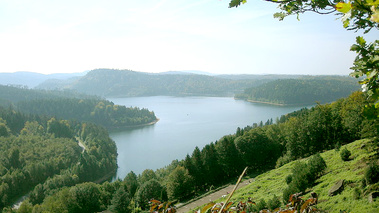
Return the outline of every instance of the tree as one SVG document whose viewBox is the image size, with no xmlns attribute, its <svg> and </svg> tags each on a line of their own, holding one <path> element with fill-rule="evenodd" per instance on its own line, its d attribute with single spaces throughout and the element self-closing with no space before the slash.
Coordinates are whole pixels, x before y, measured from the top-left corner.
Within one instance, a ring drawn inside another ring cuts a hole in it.
<svg viewBox="0 0 379 213">
<path fill-rule="evenodd" d="M 225 136 L 218 141 L 215 145 L 217 152 L 219 156 L 219 163 L 221 166 L 223 170 L 226 177 L 231 178 L 238 176 L 243 169 L 244 165 L 240 162 L 244 162 L 241 158 L 240 154 L 237 149 L 234 142 L 234 137 L 230 135 L 226 136 Z"/>
<path fill-rule="evenodd" d="M 58 120 L 54 118 L 51 118 L 47 123 L 47 132 L 56 136 L 54 137 L 60 137 L 73 138 L 73 132 L 67 120 Z"/>
<path fill-rule="evenodd" d="M 138 183 L 137 176 L 133 171 L 132 171 L 127 174 L 123 181 L 126 187 L 130 197 L 133 197 L 136 192 L 139 185 Z"/>
<path fill-rule="evenodd" d="M 222 171 L 222 167 L 220 165 L 218 161 L 219 157 L 216 149 L 214 143 L 212 143 L 205 145 L 205 146 L 202 150 L 203 167 L 204 171 L 205 182 L 210 186 L 211 185 L 217 184 L 223 181 Z"/>
<path fill-rule="evenodd" d="M 145 169 L 139 177 L 138 180 L 140 184 L 141 185 L 148 181 L 152 180 L 153 179 L 157 179 L 156 175 L 153 170 L 149 169 Z"/>
<path fill-rule="evenodd" d="M 181 166 L 179 166 L 174 170 L 172 171 L 168 177 L 167 184 L 167 193 L 170 200 L 180 199 L 184 198 L 190 194 L 192 189 L 191 184 L 191 177 L 189 174 L 188 170 Z"/>
<path fill-rule="evenodd" d="M 127 213 L 132 211 L 129 209 L 130 199 L 129 193 L 126 191 L 125 191 L 124 187 L 119 187 L 115 193 L 112 199 L 110 209 L 112 212 L 119 213 Z"/>
<path fill-rule="evenodd" d="M 192 175 L 194 179 L 194 184 L 197 188 L 197 189 L 201 188 L 205 181 L 203 166 L 203 162 L 202 160 L 201 153 L 200 149 L 196 146 L 193 152 L 191 157 L 193 166 L 194 168 L 194 172 L 190 174 Z"/>
<path fill-rule="evenodd" d="M 148 181 L 141 185 L 136 194 L 136 201 L 142 209 L 147 209 L 148 207 L 148 203 L 151 199 L 162 200 L 162 194 L 164 189 L 160 183 L 155 179 L 152 179 Z"/>
<path fill-rule="evenodd" d="M 71 195 L 73 199 L 72 207 L 72 212 L 98 212 L 100 209 L 101 202 L 100 201 L 101 197 L 101 193 L 98 186 L 94 183 L 83 183 L 70 188 L 70 195 Z"/>
<path fill-rule="evenodd" d="M 274 17 L 283 20 L 286 16 L 293 15 L 299 15 L 306 12 L 314 12 L 320 14 L 328 14 L 337 13 L 341 18 L 344 27 L 348 30 L 362 30 L 366 33 L 373 29 L 379 29 L 379 0 L 352 0 L 348 2 L 340 0 L 273 0 L 264 0 L 268 2 L 277 3 L 281 11 L 274 14 Z M 367 93 L 369 98 L 372 102 L 371 106 L 376 108 L 379 112 L 379 40 L 367 44 L 363 37 L 358 36 L 356 40 L 357 44 L 351 45 L 351 50 L 358 54 L 354 62 L 354 66 L 350 69 L 354 70 L 350 75 L 358 78 L 364 76 L 364 79 L 359 82 L 362 84 L 363 91 Z M 237 7 L 247 2 L 247 0 L 231 0 L 228 7 Z M 378 117 L 379 113 L 374 116 Z"/>
<path fill-rule="evenodd" d="M 40 125 L 37 121 L 33 121 L 31 122 L 27 121 L 25 124 L 24 128 L 21 130 L 21 134 L 24 135 L 42 135 L 44 134 L 44 130 L 43 126 Z"/>
<path fill-rule="evenodd" d="M 1 118 L 0 119 L 0 136 L 4 136 L 5 137 L 9 136 L 10 131 L 6 124 L 6 121 Z"/>
<path fill-rule="evenodd" d="M 14 148 L 10 150 L 8 158 L 9 160 L 10 167 L 14 167 L 12 168 L 16 169 L 21 167 L 20 152 L 18 148 Z"/>
<path fill-rule="evenodd" d="M 242 158 L 245 162 L 245 165 L 255 170 L 263 170 L 269 168 L 274 165 L 276 161 L 279 157 L 281 153 L 280 146 L 272 141 L 269 140 L 266 135 L 262 128 L 257 128 L 251 130 L 243 136 L 236 138 L 235 143 L 237 148 L 241 154 Z"/>
</svg>

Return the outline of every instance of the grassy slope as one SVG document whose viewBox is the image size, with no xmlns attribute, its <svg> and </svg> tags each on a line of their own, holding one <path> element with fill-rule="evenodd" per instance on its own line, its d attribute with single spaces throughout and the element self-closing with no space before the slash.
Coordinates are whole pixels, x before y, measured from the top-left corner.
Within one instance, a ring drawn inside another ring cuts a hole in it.
<svg viewBox="0 0 379 213">
<path fill-rule="evenodd" d="M 351 161 L 342 161 L 338 151 L 331 150 L 321 154 L 327 164 L 327 168 L 324 175 L 316 181 L 316 185 L 312 188 L 307 190 L 308 193 L 304 195 L 304 198 L 310 198 L 309 192 L 314 191 L 319 195 L 319 203 L 316 207 L 327 212 L 339 212 L 339 210 L 345 210 L 348 212 L 379 212 L 379 199 L 372 203 L 368 202 L 367 196 L 362 195 L 360 200 L 353 200 L 353 193 L 355 186 L 363 191 L 361 187 L 361 181 L 363 177 L 366 166 L 374 157 L 378 155 L 378 147 L 372 143 L 370 139 L 364 139 L 353 142 L 340 148 L 341 151 L 345 146 L 352 152 Z M 294 162 L 291 162 L 277 169 L 272 170 L 256 177 L 254 182 L 243 188 L 235 192 L 231 201 L 246 201 L 249 196 L 253 201 L 258 202 L 263 198 L 266 202 L 273 197 L 274 194 L 281 198 L 283 190 L 288 186 L 285 182 L 285 177 L 291 173 Z M 340 179 L 346 179 L 345 188 L 342 193 L 333 197 L 328 197 L 328 190 Z M 218 202 L 225 201 L 220 199 Z M 365 144 L 364 148 L 360 147 Z"/>
</svg>

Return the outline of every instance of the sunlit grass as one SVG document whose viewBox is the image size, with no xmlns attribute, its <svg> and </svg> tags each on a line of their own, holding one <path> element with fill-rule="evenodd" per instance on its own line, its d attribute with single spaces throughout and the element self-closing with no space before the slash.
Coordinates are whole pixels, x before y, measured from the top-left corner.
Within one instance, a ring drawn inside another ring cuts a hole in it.
<svg viewBox="0 0 379 213">
<path fill-rule="evenodd" d="M 376 145 L 372 143 L 372 140 L 366 139 L 362 139 L 341 147 L 341 150 L 346 147 L 352 154 L 349 161 L 342 161 L 339 151 L 331 150 L 321 154 L 327 165 L 324 175 L 318 179 L 313 187 L 308 189 L 304 197 L 309 198 L 309 192 L 313 191 L 317 193 L 319 197 L 319 201 L 317 208 L 326 212 L 338 212 L 345 209 L 348 212 L 379 212 L 379 199 L 372 203 L 369 203 L 367 196 L 364 192 L 369 187 L 363 188 L 361 183 L 364 176 L 364 171 L 367 166 L 378 154 L 376 150 Z M 291 172 L 294 162 L 291 162 L 279 168 L 267 172 L 256 177 L 254 181 L 247 186 L 236 191 L 231 201 L 246 201 L 250 196 L 253 201 L 258 202 L 262 199 L 268 200 L 272 198 L 274 194 L 282 199 L 282 192 L 287 186 L 285 179 Z M 340 194 L 330 197 L 328 194 L 329 189 L 340 179 L 345 179 L 344 190 Z M 362 194 L 354 199 L 354 191 L 357 187 Z M 215 202 L 223 202 L 224 199 L 220 199 Z M 282 207 L 286 207 L 283 203 Z M 307 159 L 302 159 L 306 161 Z"/>
</svg>

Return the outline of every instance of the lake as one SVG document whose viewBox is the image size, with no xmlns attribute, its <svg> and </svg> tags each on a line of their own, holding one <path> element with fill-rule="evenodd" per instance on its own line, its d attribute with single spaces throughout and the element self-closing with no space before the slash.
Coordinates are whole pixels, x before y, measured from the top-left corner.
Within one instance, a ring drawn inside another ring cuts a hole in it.
<svg viewBox="0 0 379 213">
<path fill-rule="evenodd" d="M 153 97 L 111 98 L 109 100 L 119 105 L 147 108 L 155 113 L 160 120 L 154 125 L 131 129 L 110 132 L 110 136 L 116 143 L 118 151 L 118 165 L 117 178 L 123 179 L 131 170 L 138 175 L 145 169 L 151 169 L 155 170 L 163 167 L 169 164 L 176 159 L 180 160 L 185 158 L 186 154 L 191 154 L 195 147 L 197 146 L 201 149 L 210 142 L 214 142 L 225 135 L 232 134 L 236 132 L 237 127 L 245 127 L 261 121 L 265 122 L 272 117 L 275 123 L 276 118 L 293 111 L 303 108 L 303 106 L 277 106 L 264 104 L 252 103 L 241 100 L 236 100 L 231 97 L 177 97 L 155 96 Z"/>
</svg>

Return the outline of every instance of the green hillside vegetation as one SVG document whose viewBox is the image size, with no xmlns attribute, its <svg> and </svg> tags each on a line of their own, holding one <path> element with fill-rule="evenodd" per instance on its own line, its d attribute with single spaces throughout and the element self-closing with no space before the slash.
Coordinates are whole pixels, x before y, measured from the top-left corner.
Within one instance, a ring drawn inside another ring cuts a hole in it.
<svg viewBox="0 0 379 213">
<path fill-rule="evenodd" d="M 142 125 L 157 121 L 155 114 L 147 109 L 141 109 L 137 107 L 127 107 L 119 105 L 116 105 L 112 102 L 106 100 L 92 99 L 60 98 L 62 99 L 43 99 L 21 102 L 16 104 L 17 109 L 27 113 L 45 115 L 55 116 L 59 118 L 90 122 L 102 125 L 108 128 L 118 128 Z"/>
<path fill-rule="evenodd" d="M 30 201 L 25 202 L 24 207 L 39 212 L 45 211 L 56 212 L 78 212 L 88 208 L 98 211 L 110 210 L 117 213 L 115 209 L 127 206 L 123 211 L 130 212 L 134 210 L 147 210 L 149 206 L 148 201 L 152 198 L 162 201 L 184 201 L 198 196 L 234 180 L 247 165 L 249 176 L 256 176 L 277 167 L 288 169 L 281 174 L 270 177 L 277 181 L 276 176 L 280 177 L 280 190 L 275 200 L 282 202 L 283 190 L 287 188 L 287 184 L 282 183 L 291 172 L 293 167 L 289 166 L 289 162 L 302 159 L 326 150 L 330 150 L 363 138 L 372 138 L 378 135 L 378 121 L 367 119 L 364 106 L 368 103 L 365 95 L 360 92 L 355 92 L 348 97 L 329 104 L 318 105 L 310 109 L 303 109 L 278 118 L 274 124 L 270 119 L 265 123 L 256 124 L 242 128 L 238 128 L 235 134 L 225 136 L 213 143 L 207 145 L 201 149 L 197 147 L 183 160 L 175 160 L 165 167 L 155 171 L 148 169 L 138 176 L 131 172 L 124 179 L 100 185 L 92 184 L 83 184 L 50 193 L 39 206 Z M 320 158 L 314 157 L 308 164 L 300 164 L 295 168 L 302 168 L 307 181 L 300 181 L 299 176 L 292 175 L 293 183 L 288 186 L 290 191 L 302 191 L 306 193 L 328 173 L 332 173 L 334 167 L 329 165 L 331 159 L 323 156 L 326 163 L 326 169 Z M 80 193 L 83 191 L 94 194 L 89 204 L 88 200 L 93 195 Z M 325 187 L 335 183 L 325 181 Z M 356 153 L 352 150 L 351 157 L 356 158 Z M 266 201 L 271 198 L 272 194 L 265 196 Z M 339 155 L 340 160 L 348 164 L 354 161 L 343 161 Z M 367 143 L 366 148 L 373 147 Z M 311 165 L 311 170 L 305 169 Z"/>
<path fill-rule="evenodd" d="M 11 108 L 7 109 L 0 107 L 0 209 L 4 208 L 26 193 L 32 190 L 30 194 L 30 202 L 37 204 L 53 191 L 66 186 L 72 186 L 78 183 L 89 181 L 94 181 L 105 176 L 114 175 L 117 168 L 117 152 L 115 143 L 110 139 L 107 131 L 103 128 L 90 123 L 82 123 L 65 120 L 60 120 L 47 116 L 29 115 L 17 112 Z"/>
<path fill-rule="evenodd" d="M 5 86 L 0 86 L 0 99 L 5 106 L 11 105 L 17 110 L 30 114 L 54 116 L 61 119 L 72 120 L 87 122 L 92 122 L 108 128 L 118 128 L 143 125 L 158 121 L 154 113 L 146 109 L 142 109 L 135 107 L 127 107 L 119 105 L 115 105 L 114 103 L 97 97 L 63 91 L 49 91 L 35 90 Z"/>
<path fill-rule="evenodd" d="M 255 86 L 272 80 L 272 76 L 268 78 L 264 76 L 260 78 L 252 79 L 233 79 L 221 77 L 193 74 L 158 74 L 138 72 L 127 70 L 101 69 L 97 69 L 91 71 L 81 78 L 73 82 L 68 82 L 62 89 L 68 89 L 87 94 L 96 95 L 104 97 L 120 97 L 151 96 L 161 95 L 170 96 L 189 96 L 193 95 L 204 96 L 232 96 L 237 92 L 239 93 L 246 88 Z M 47 89 L 51 86 L 41 84 L 38 88 Z"/>
<path fill-rule="evenodd" d="M 340 212 L 340 210 L 347 212 L 361 213 L 375 213 L 379 208 L 379 203 L 377 199 L 375 202 L 369 202 L 368 198 L 370 193 L 379 190 L 379 183 L 371 184 L 366 184 L 365 173 L 372 162 L 377 163 L 379 155 L 379 151 L 378 147 L 379 143 L 378 139 L 362 139 L 346 145 L 342 146 L 340 150 L 346 147 L 352 154 L 349 161 L 345 161 L 341 159 L 339 149 L 331 150 L 321 154 L 321 156 L 325 161 L 327 166 L 320 176 L 312 186 L 308 187 L 303 195 L 304 200 L 311 197 L 310 192 L 317 192 L 319 201 L 316 208 L 326 212 Z M 287 208 L 282 200 L 283 192 L 287 186 L 286 179 L 292 172 L 298 161 L 294 161 L 277 168 L 259 175 L 247 186 L 235 192 L 231 200 L 233 202 L 237 202 L 241 201 L 246 202 L 249 198 L 259 204 L 263 199 L 267 205 L 274 196 L 280 200 L 280 207 Z M 334 196 L 329 196 L 328 192 L 338 180 L 344 180 L 344 188 L 342 192 Z M 310 158 L 304 158 L 299 162 L 308 162 Z M 217 202 L 223 202 L 225 198 L 214 201 Z"/>
<path fill-rule="evenodd" d="M 284 105 L 300 105 L 315 104 L 316 102 L 325 103 L 331 102 L 341 98 L 346 97 L 354 91 L 359 90 L 359 85 L 357 84 L 357 80 L 346 77 L 308 77 L 310 78 L 288 79 L 281 79 L 269 82 L 259 86 L 245 89 L 244 93 L 236 95 L 235 98 L 243 99 L 254 102 L 261 102 Z"/>
<path fill-rule="evenodd" d="M 7 107 L 12 103 L 16 103 L 22 101 L 28 101 L 45 98 L 46 99 L 47 99 L 69 98 L 73 97 L 81 99 L 98 99 L 98 97 L 86 95 L 84 94 L 80 94 L 73 91 L 69 91 L 65 90 L 66 91 L 50 90 L 41 90 L 29 89 L 26 87 L 22 87 L 8 86 L 0 85 L 0 106 Z"/>
</svg>

